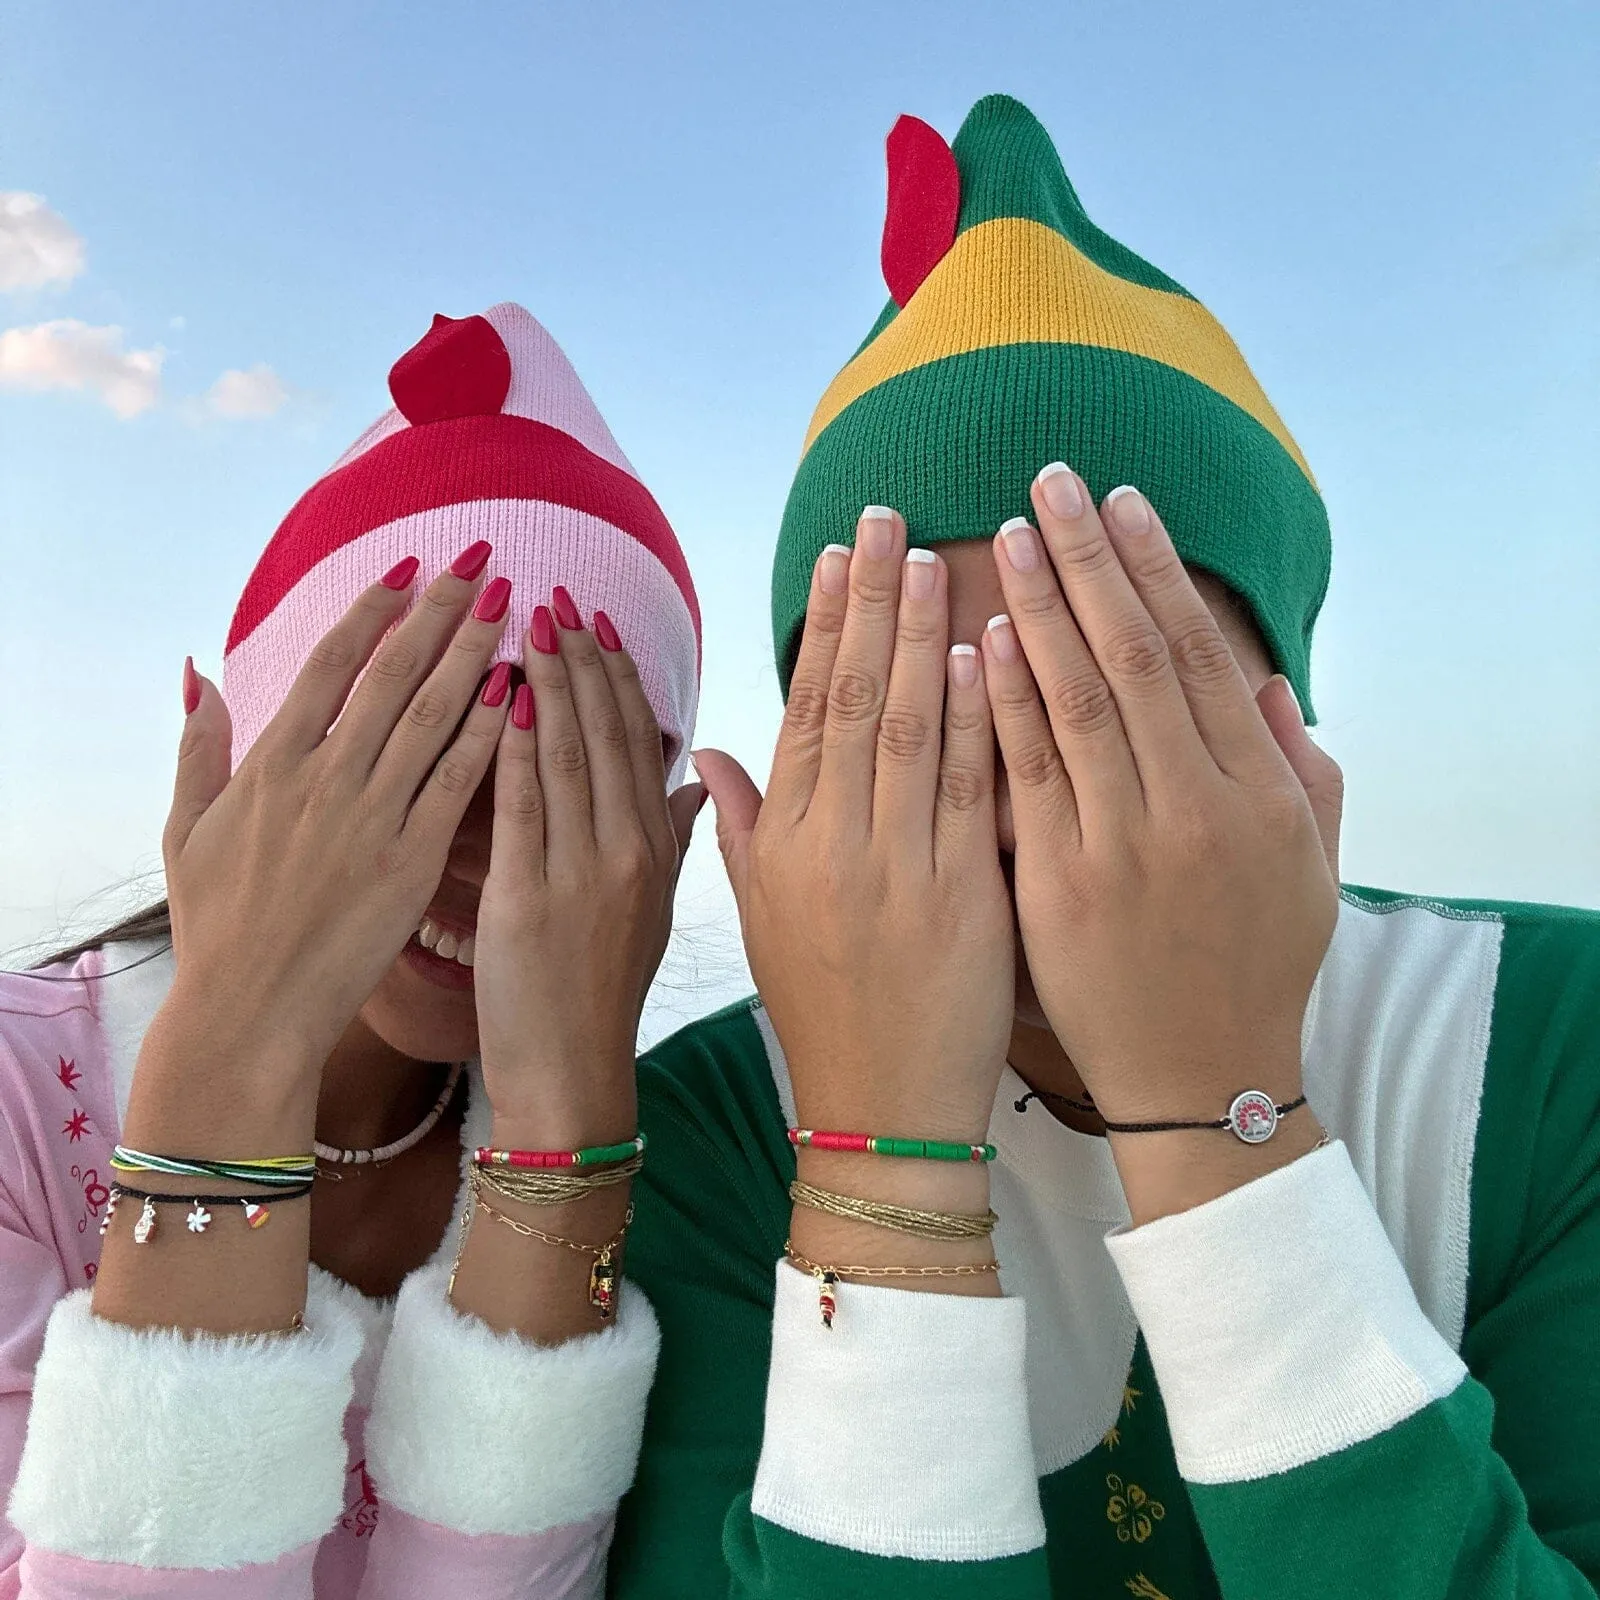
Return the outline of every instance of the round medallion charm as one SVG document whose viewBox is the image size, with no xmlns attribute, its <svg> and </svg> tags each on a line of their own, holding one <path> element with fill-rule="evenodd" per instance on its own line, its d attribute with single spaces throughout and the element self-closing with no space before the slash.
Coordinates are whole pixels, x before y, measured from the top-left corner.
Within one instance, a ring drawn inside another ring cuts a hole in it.
<svg viewBox="0 0 1600 1600">
<path fill-rule="evenodd" d="M 1254 1144 L 1263 1142 L 1272 1137 L 1280 1119 L 1272 1097 L 1262 1091 L 1250 1090 L 1239 1094 L 1230 1105 L 1228 1113 L 1228 1125 L 1233 1134 L 1243 1142 Z"/>
</svg>

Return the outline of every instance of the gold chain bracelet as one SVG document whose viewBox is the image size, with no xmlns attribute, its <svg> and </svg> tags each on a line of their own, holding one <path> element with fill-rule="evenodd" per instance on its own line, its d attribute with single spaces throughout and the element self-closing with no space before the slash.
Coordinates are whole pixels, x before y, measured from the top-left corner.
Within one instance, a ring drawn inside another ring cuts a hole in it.
<svg viewBox="0 0 1600 1600">
<path fill-rule="evenodd" d="M 910 1278 L 979 1276 L 999 1272 L 998 1262 L 944 1266 L 915 1267 L 825 1266 L 811 1261 L 802 1255 L 786 1240 L 784 1248 L 785 1257 L 794 1265 L 814 1277 L 818 1285 L 818 1305 L 823 1327 L 831 1330 L 837 1310 L 836 1287 L 841 1276 L 892 1279 Z"/>
<path fill-rule="evenodd" d="M 992 1209 L 981 1215 L 922 1210 L 835 1193 L 797 1179 L 790 1184 L 789 1197 L 796 1204 L 844 1219 L 862 1221 L 887 1229 L 931 1240 L 946 1241 L 989 1237 L 999 1219 Z"/>
</svg>

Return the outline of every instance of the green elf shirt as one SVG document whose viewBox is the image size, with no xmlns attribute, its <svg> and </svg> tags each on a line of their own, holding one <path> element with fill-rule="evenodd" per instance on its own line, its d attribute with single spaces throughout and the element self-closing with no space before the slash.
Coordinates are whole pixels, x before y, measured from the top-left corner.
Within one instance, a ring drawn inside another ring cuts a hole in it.
<svg viewBox="0 0 1600 1600">
<path fill-rule="evenodd" d="M 1336 1142 L 1211 1203 L 1133 1230 L 1106 1142 L 1065 1129 L 1035 1103 L 1017 1112 L 1024 1085 L 1008 1070 L 995 1106 L 993 1192 L 1004 1298 L 977 1299 L 841 1284 L 834 1328 L 822 1328 L 814 1281 L 779 1259 L 789 1216 L 791 1089 L 778 1042 L 757 1000 L 732 1007 L 665 1042 L 643 1062 L 640 1107 L 651 1143 L 627 1265 L 657 1308 L 664 1340 L 636 1484 L 621 1508 L 608 1582 L 623 1599 L 1038 1600 L 1203 1600 L 1594 1598 L 1600 1577 L 1600 914 L 1534 906 L 1427 901 L 1352 888 L 1307 1010 L 1305 1090 Z"/>
</svg>

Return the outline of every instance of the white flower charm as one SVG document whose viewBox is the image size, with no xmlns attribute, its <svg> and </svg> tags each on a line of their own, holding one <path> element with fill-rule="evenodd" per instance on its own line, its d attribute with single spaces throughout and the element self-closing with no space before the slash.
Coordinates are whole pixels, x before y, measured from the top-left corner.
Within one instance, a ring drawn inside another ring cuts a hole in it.
<svg viewBox="0 0 1600 1600">
<path fill-rule="evenodd" d="M 190 1231 L 197 1234 L 203 1233 L 212 1221 L 212 1215 L 200 1202 L 196 1201 L 193 1208 L 187 1216 L 187 1225 Z"/>
</svg>

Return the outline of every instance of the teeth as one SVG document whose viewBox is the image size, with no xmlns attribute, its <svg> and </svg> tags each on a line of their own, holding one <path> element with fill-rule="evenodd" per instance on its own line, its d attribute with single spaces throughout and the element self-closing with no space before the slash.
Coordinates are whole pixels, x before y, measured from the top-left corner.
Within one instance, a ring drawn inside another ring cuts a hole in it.
<svg viewBox="0 0 1600 1600">
<path fill-rule="evenodd" d="M 419 928 L 417 937 L 420 944 L 427 949 L 434 949 L 440 941 L 442 930 L 430 920 L 424 919 Z"/>
<path fill-rule="evenodd" d="M 419 927 L 417 937 L 419 943 L 443 959 L 451 959 L 468 968 L 473 967 L 475 956 L 475 939 L 473 935 L 461 936 L 445 930 L 429 918 L 424 918 Z"/>
<path fill-rule="evenodd" d="M 453 959 L 459 947 L 459 940 L 455 934 L 447 932 L 441 932 L 438 937 L 434 949 L 435 954 L 444 959 Z"/>
<path fill-rule="evenodd" d="M 468 936 L 459 943 L 455 958 L 457 962 L 469 968 L 473 967 L 475 954 L 475 936 Z"/>
</svg>

